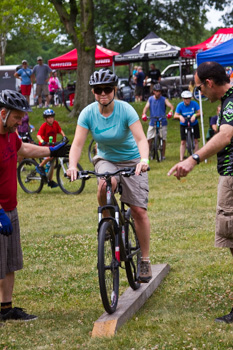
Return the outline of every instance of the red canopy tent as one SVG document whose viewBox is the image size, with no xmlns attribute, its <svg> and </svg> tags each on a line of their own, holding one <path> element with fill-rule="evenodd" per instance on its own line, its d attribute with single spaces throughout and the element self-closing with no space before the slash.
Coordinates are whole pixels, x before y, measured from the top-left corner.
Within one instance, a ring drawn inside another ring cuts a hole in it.
<svg viewBox="0 0 233 350">
<path fill-rule="evenodd" d="M 52 69 L 69 70 L 73 70 L 77 68 L 77 64 L 78 58 L 77 51 L 78 50 L 74 49 L 67 53 L 58 57 L 49 60 L 48 63 L 50 68 Z M 112 66 L 113 62 L 113 56 L 119 54 L 118 52 L 112 51 L 97 45 L 96 47 L 95 56 L 95 67 L 101 67 Z"/>
<path fill-rule="evenodd" d="M 221 29 L 220 29 L 213 35 L 210 38 L 203 42 L 199 44 L 195 45 L 191 47 L 181 48 L 180 55 L 181 57 L 190 58 L 196 58 L 196 55 L 200 52 L 210 49 L 220 44 L 233 38 L 233 28 L 223 28 Z"/>
</svg>

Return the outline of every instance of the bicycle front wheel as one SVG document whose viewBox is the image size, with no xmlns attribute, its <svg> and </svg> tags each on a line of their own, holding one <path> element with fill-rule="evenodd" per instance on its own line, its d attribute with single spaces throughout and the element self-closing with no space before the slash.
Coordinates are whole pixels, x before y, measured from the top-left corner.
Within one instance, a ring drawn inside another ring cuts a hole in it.
<svg viewBox="0 0 233 350">
<path fill-rule="evenodd" d="M 140 282 L 139 284 L 138 279 L 139 268 L 141 257 L 141 252 L 139 242 L 137 238 L 133 219 L 131 216 L 131 212 L 129 208 L 126 213 L 125 234 L 125 245 L 126 249 L 127 259 L 125 262 L 125 265 L 127 277 L 130 286 L 133 290 L 137 290 L 140 286 Z"/>
<path fill-rule="evenodd" d="M 69 167 L 69 160 L 68 158 L 64 158 L 62 163 L 59 164 L 57 168 L 57 172 L 56 174 L 58 183 L 63 192 L 69 195 L 75 195 L 80 194 L 83 190 L 85 186 L 85 180 L 83 179 L 78 179 L 74 181 L 71 182 L 69 177 L 65 176 L 67 171 Z M 77 164 L 78 170 L 82 172 L 83 169 L 80 164 Z"/>
<path fill-rule="evenodd" d="M 190 156 L 191 155 L 193 154 L 193 144 L 194 142 L 193 135 L 191 135 L 191 131 L 189 130 L 187 130 L 186 143 L 187 150 Z"/>
<path fill-rule="evenodd" d="M 163 142 L 160 136 L 160 135 L 157 134 L 155 137 L 155 152 L 157 161 L 160 162 L 162 161 L 162 142 Z"/>
<path fill-rule="evenodd" d="M 36 172 L 36 167 L 38 164 L 35 160 L 31 159 L 24 159 L 19 165 L 17 169 L 17 173 L 18 181 L 21 187 L 25 192 L 30 194 L 37 193 L 41 192 L 41 191 L 43 187 L 43 180 L 40 174 Z"/>
<path fill-rule="evenodd" d="M 115 312 L 117 306 L 119 294 L 119 266 L 117 261 L 115 257 L 115 238 L 111 222 L 104 221 L 99 230 L 98 241 L 98 271 L 100 292 L 103 305 L 107 313 L 111 314 Z"/>
<path fill-rule="evenodd" d="M 156 155 L 156 146 L 155 139 L 154 137 L 151 141 L 150 152 L 150 158 L 151 160 L 155 159 Z"/>
</svg>

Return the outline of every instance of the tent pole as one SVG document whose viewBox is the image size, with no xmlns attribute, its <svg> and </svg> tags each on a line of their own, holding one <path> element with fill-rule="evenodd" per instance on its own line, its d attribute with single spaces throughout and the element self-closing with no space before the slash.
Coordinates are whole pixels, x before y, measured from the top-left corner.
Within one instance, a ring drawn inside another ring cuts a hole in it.
<svg viewBox="0 0 233 350">
<path fill-rule="evenodd" d="M 201 93 L 199 90 L 199 97 L 200 113 L 201 125 L 202 133 L 203 147 L 205 144 L 205 139 L 204 126 L 203 115 L 202 102 Z M 207 159 L 205 159 L 205 163 L 207 163 Z"/>
</svg>

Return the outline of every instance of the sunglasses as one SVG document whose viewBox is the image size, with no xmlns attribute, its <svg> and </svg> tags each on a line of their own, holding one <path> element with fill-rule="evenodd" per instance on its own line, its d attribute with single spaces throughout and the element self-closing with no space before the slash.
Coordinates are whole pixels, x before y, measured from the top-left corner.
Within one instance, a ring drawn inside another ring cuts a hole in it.
<svg viewBox="0 0 233 350">
<path fill-rule="evenodd" d="M 196 86 L 197 90 L 201 91 L 201 86 L 205 84 L 205 82 L 201 83 L 200 85 Z"/>
<path fill-rule="evenodd" d="M 109 86 L 107 87 L 102 87 L 104 88 L 99 87 L 95 87 L 94 89 L 94 93 L 98 95 L 101 95 L 104 90 L 105 95 L 106 94 L 110 94 L 114 89 L 114 88 Z"/>
</svg>

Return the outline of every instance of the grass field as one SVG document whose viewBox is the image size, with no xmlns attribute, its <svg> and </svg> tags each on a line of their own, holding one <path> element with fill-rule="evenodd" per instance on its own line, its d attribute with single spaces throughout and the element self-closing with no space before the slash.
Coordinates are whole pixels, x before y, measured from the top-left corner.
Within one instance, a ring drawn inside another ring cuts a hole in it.
<svg viewBox="0 0 233 350">
<path fill-rule="evenodd" d="M 132 350 L 176 350 L 189 349 L 228 350 L 233 349 L 233 326 L 214 322 L 215 318 L 229 312 L 232 306 L 232 258 L 227 249 L 214 249 L 215 212 L 217 183 L 216 160 L 215 156 L 196 167 L 188 177 L 178 182 L 175 177 L 168 177 L 167 172 L 179 159 L 179 125 L 177 121 L 169 120 L 166 159 L 163 163 L 151 162 L 149 176 L 150 191 L 148 212 L 151 224 L 151 264 L 168 263 L 172 269 L 164 281 L 137 314 L 131 319 L 111 338 L 90 338 L 94 323 L 104 311 L 99 295 L 96 262 L 97 242 L 96 235 L 97 219 L 96 180 L 89 180 L 82 194 L 75 196 L 67 196 L 59 188 L 51 189 L 46 186 L 39 195 L 28 195 L 18 188 L 18 208 L 21 226 L 22 245 L 24 254 L 24 269 L 16 273 L 16 280 L 14 292 L 14 305 L 25 308 L 30 312 L 39 316 L 37 321 L 24 323 L 8 322 L 1 329 L 0 350 L 42 350 L 46 349 L 65 350 L 85 349 Z M 56 116 L 66 134 L 72 140 L 77 120 L 70 119 L 63 107 L 56 107 Z M 207 132 L 208 117 L 215 114 L 217 103 L 211 105 L 208 101 L 203 103 L 205 126 Z M 43 121 L 42 110 L 37 109 L 30 115 L 31 122 L 37 129 Z M 80 161 L 83 168 L 93 169 L 87 155 L 87 147 L 91 137 L 90 135 Z M 124 270 L 121 270 L 121 293 L 128 287 Z M 140 116 L 145 103 L 133 104 Z M 143 126 L 146 132 L 148 124 L 144 122 Z M 180 101 L 173 99 L 174 106 Z"/>
</svg>

